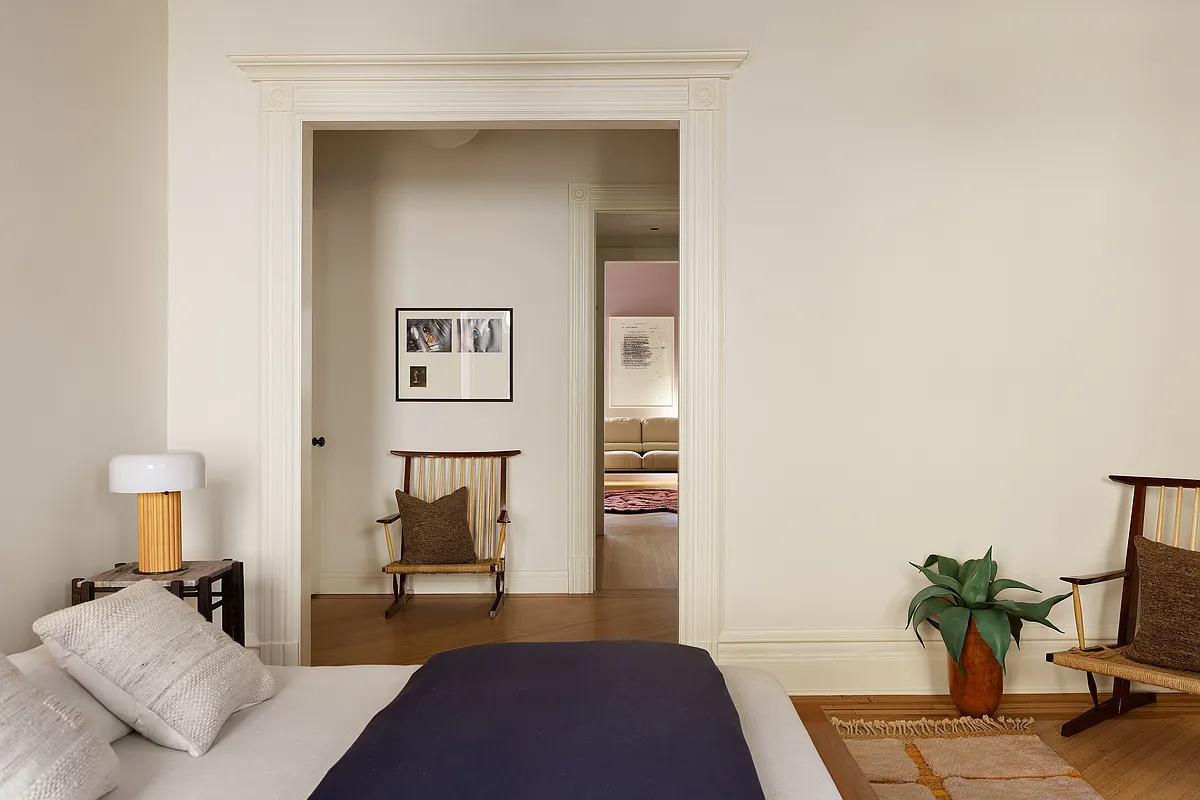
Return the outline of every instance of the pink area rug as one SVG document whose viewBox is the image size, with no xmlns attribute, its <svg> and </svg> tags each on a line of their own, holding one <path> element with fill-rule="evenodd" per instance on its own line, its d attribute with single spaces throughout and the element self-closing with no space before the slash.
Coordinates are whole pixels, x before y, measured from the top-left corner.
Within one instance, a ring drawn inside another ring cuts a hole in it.
<svg viewBox="0 0 1200 800">
<path fill-rule="evenodd" d="M 664 511 L 678 513 L 678 491 L 673 489 L 652 489 L 648 490 L 607 490 L 604 494 L 604 513 L 647 513 Z"/>
</svg>

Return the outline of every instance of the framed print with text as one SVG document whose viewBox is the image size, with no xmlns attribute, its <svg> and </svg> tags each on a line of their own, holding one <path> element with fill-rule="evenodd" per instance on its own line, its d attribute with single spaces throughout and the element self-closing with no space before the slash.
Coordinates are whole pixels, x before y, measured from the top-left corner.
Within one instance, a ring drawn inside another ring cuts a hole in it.
<svg viewBox="0 0 1200 800">
<path fill-rule="evenodd" d="M 664 407 L 674 405 L 674 347 L 675 317 L 609 317 L 609 405 L 613 407 Z"/>
</svg>

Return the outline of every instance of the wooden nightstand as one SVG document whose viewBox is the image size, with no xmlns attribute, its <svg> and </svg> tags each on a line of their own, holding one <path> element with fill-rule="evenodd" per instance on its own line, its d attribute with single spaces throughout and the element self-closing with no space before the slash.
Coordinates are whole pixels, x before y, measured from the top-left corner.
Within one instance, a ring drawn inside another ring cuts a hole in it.
<svg viewBox="0 0 1200 800">
<path fill-rule="evenodd" d="M 214 609 L 221 609 L 221 626 L 224 632 L 240 644 L 245 645 L 245 616 L 243 563 L 239 561 L 224 560 L 220 561 L 185 561 L 183 570 L 174 573 L 155 575 L 136 574 L 137 563 L 118 563 L 112 569 L 87 578 L 76 578 L 71 581 L 72 606 L 92 600 L 99 594 L 116 592 L 142 580 L 154 580 L 181 598 L 196 597 L 197 609 L 208 621 L 213 622 Z M 220 583 L 218 592 L 213 589 L 213 581 Z"/>
</svg>

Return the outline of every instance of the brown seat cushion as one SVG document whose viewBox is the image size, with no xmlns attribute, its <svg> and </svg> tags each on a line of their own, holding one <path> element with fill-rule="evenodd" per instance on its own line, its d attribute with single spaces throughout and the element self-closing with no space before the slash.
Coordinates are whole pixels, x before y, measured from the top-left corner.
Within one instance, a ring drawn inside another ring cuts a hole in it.
<svg viewBox="0 0 1200 800">
<path fill-rule="evenodd" d="M 1134 640 L 1129 656 L 1140 663 L 1200 673 L 1200 589 L 1200 554 L 1140 537 L 1135 542 L 1139 575 L 1139 616 Z"/>
<path fill-rule="evenodd" d="M 460 564 L 475 562 L 477 558 L 469 526 L 469 492 L 465 486 L 430 503 L 397 490 L 396 495 L 401 524 L 402 546 L 400 563 L 417 565 Z"/>
</svg>

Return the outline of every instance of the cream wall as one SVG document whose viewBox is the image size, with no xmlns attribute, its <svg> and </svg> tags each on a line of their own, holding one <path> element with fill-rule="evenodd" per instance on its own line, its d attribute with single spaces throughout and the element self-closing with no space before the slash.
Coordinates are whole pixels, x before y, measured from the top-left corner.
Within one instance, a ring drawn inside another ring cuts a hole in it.
<svg viewBox="0 0 1200 800">
<path fill-rule="evenodd" d="M 0 411 L 4 456 L 0 463 L 0 552 L 5 566 L 0 588 L 0 652 L 17 652 L 37 642 L 29 626 L 35 618 L 69 603 L 68 580 L 110 567 L 114 561 L 136 558 L 136 500 L 107 492 L 107 460 L 115 453 L 162 449 L 166 431 L 166 197 L 166 0 L 20 0 L 0 4 L 0 106 L 4 108 L 0 140 Z"/>
<path fill-rule="evenodd" d="M 171 313 L 170 442 L 210 452 L 213 477 L 225 486 L 191 507 L 191 528 L 206 528 L 227 555 L 253 556 L 258 515 L 259 218 L 258 91 L 224 57 L 233 52 L 416 52 L 532 50 L 750 48 L 728 91 L 726 626 L 720 659 L 767 666 L 797 691 L 916 691 L 945 688 L 940 650 L 923 653 L 901 628 L 906 600 L 920 584 L 907 562 L 936 550 L 972 557 L 995 543 L 1003 571 L 1049 590 L 1061 573 L 1109 567 L 1118 560 L 1127 495 L 1103 478 L 1110 472 L 1200 473 L 1200 379 L 1189 365 L 1200 250 L 1194 231 L 1200 203 L 1200 104 L 1195 103 L 1200 6 L 1190 0 L 1023 0 L 1002 4 L 850 2 L 584 2 L 448 0 L 439 4 L 373 0 L 193 3 L 171 3 Z M 1081 688 L 1039 660 L 1051 642 L 1031 641 L 1010 666 L 1010 689 Z M 1114 623 L 1112 591 L 1099 589 L 1086 601 L 1092 621 Z M 1069 626 L 1068 607 L 1053 616 Z"/>
<path fill-rule="evenodd" d="M 394 491 L 401 485 L 403 461 L 388 454 L 389 449 L 471 450 L 521 449 L 510 465 L 507 582 L 512 593 L 567 591 L 566 517 L 567 373 L 568 274 L 564 262 L 569 228 L 568 183 L 673 183 L 677 180 L 678 138 L 675 131 L 487 130 L 454 150 L 430 147 L 417 132 L 317 132 L 314 147 L 313 379 L 314 431 L 326 437 L 327 445 L 313 452 L 320 505 L 319 591 L 327 593 L 387 592 L 391 584 L 378 568 L 388 560 L 381 529 L 373 520 L 395 509 Z M 513 403 L 399 403 L 395 401 L 395 311 L 397 307 L 458 308 L 513 307 Z M 415 576 L 413 591 L 490 591 L 488 576 Z"/>
</svg>

